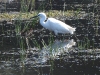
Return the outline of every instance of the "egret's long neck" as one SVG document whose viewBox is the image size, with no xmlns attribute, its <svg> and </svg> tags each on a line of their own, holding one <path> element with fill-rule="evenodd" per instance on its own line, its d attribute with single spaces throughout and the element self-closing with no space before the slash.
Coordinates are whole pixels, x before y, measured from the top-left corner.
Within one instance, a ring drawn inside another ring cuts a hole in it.
<svg viewBox="0 0 100 75">
<path fill-rule="evenodd" d="M 42 17 L 44 18 L 40 18 L 40 24 L 45 27 L 45 23 L 46 17 Z"/>
</svg>

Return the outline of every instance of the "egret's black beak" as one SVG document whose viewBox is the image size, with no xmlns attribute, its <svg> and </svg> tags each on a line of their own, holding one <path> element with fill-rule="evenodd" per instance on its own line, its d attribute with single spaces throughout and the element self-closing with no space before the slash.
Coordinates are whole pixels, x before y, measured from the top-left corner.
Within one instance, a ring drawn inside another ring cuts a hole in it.
<svg viewBox="0 0 100 75">
<path fill-rule="evenodd" d="M 38 15 L 36 16 L 30 18 L 30 19 L 38 17 Z"/>
</svg>

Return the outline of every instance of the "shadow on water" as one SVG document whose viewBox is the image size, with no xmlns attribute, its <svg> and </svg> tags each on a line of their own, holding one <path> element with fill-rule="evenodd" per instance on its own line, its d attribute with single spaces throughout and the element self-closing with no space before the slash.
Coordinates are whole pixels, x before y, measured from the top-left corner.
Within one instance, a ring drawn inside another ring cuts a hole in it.
<svg viewBox="0 0 100 75">
<path fill-rule="evenodd" d="M 100 58 L 100 50 L 98 49 L 86 49 L 86 50 L 82 48 L 80 49 L 77 48 L 77 46 L 74 46 L 76 42 L 77 45 L 77 40 L 74 39 L 74 40 L 70 38 L 74 38 L 69 35 L 65 36 L 67 35 L 62 36 L 60 35 L 59 37 L 53 36 L 51 34 L 47 29 L 46 32 L 44 28 L 37 29 L 33 31 L 31 30 L 28 31 L 31 32 L 34 34 L 31 40 L 31 37 L 27 38 L 27 36 L 23 37 L 23 34 L 22 36 L 18 35 L 18 38 L 15 34 L 13 30 L 15 29 L 13 25 L 9 25 L 12 27 L 8 27 L 10 26 L 6 24 L 4 24 L 5 27 L 4 28 L 2 27 L 3 25 L 0 25 L 0 28 L 6 31 L 0 31 L 2 32 L 0 36 L 2 37 L 0 37 L 2 40 L 0 41 L 1 45 L 4 41 L 4 47 L 2 48 L 0 46 L 0 75 L 98 75 L 100 71 L 100 66 L 99 62 Z M 84 33 L 85 31 L 86 30 L 80 32 L 78 31 L 78 27 L 76 31 L 78 33 L 80 33 L 80 35 L 76 36 L 80 41 L 80 37 L 86 44 L 88 40 L 83 38 L 81 33 Z M 22 44 L 20 47 L 16 45 L 16 41 L 17 43 L 19 40 L 19 43 L 24 43 L 22 47 Z M 33 46 L 31 46 L 33 45 L 38 46 L 40 45 L 42 46 L 37 48 Z M 71 39 L 72 40 L 64 40 L 65 39 Z M 81 47 L 84 46 L 86 45 L 81 45 Z M 58 38 L 58 40 L 54 40 L 57 38 Z M 38 40 L 35 43 L 35 41 L 34 40 Z M 23 46 L 27 48 L 22 48 Z M 32 39 L 34 41 L 32 43 Z M 4 29 L 6 27 L 8 28 Z M 68 22 L 67 19 L 66 21 Z M 35 27 L 38 28 L 40 27 Z M 83 36 L 85 36 L 84 34 Z M 61 40 L 62 38 L 63 40 Z M 83 41 L 82 43 L 84 43 Z M 37 37 L 38 36 L 40 37 Z M 72 47 L 73 46 L 75 47 Z M 37 45 L 36 44 L 37 43 Z"/>
<path fill-rule="evenodd" d="M 58 37 L 52 35 L 50 35 L 54 33 L 51 33 L 47 30 L 46 30 L 38 24 L 34 27 L 33 31 L 32 29 L 29 30 L 29 36 L 31 32 L 33 35 L 30 36 L 30 37 L 25 36 L 24 32 L 21 32 L 24 34 L 20 35 L 16 35 L 15 29 L 15 25 L 17 24 L 16 22 L 14 26 L 13 24 L 9 24 L 5 21 L 4 20 L 4 25 L 0 24 L 0 75 L 99 75 L 100 69 L 100 46 L 100 38 L 99 40 L 100 35 L 99 31 L 98 31 L 98 35 L 96 35 L 95 28 L 97 28 L 94 23 L 92 25 L 91 21 L 89 21 L 85 19 L 79 19 L 75 20 L 65 20 L 66 23 L 75 27 L 77 26 L 77 28 L 75 34 L 76 37 L 68 35 L 64 35 L 64 36 L 61 35 Z M 23 21 L 20 26 L 21 26 L 22 30 L 26 22 L 27 21 Z M 77 46 L 72 47 L 76 42 Z M 17 45 L 16 43 L 21 43 L 21 45 Z M 69 40 L 63 40 L 65 39 L 71 39 Z M 37 46 L 39 48 L 37 48 L 33 46 Z M 54 40 L 57 38 L 58 38 L 58 40 Z M 99 30 L 100 29 L 98 26 L 98 30 Z M 86 46 L 89 45 L 89 47 Z M 75 38 L 77 37 L 78 39 Z M 31 28 L 33 27 L 29 27 Z M 89 31 L 89 35 L 88 33 Z M 31 37 L 32 36 L 34 37 Z M 37 41 L 34 41 L 35 40 Z"/>
<path fill-rule="evenodd" d="M 75 43 L 73 39 L 69 40 L 62 40 L 64 41 L 59 40 L 55 40 L 52 44 L 46 45 L 41 49 L 37 48 L 29 48 L 24 52 L 19 48 L 11 48 L 7 50 L 2 50 L 0 53 L 0 71 L 0 75 L 98 75 L 100 71 L 100 64 L 98 63 L 100 58 L 99 57 L 99 50 L 95 50 L 97 51 L 95 53 L 94 50 L 79 50 L 75 47 L 71 47 L 75 45 Z M 26 55 L 21 55 L 21 54 L 25 54 Z"/>
<path fill-rule="evenodd" d="M 20 55 L 25 53 L 23 52 L 22 52 L 20 48 L 10 48 L 7 50 L 2 50 L 0 54 L 1 59 L 0 60 L 0 74 L 3 75 L 52 75 L 50 74 L 54 73 L 49 70 L 54 68 L 51 68 L 51 60 L 53 63 L 55 59 L 60 59 L 60 56 L 63 54 L 67 54 L 70 50 L 68 49 L 71 49 L 74 44 L 75 46 L 75 43 L 73 39 L 71 40 L 66 40 L 62 41 L 57 40 L 53 43 L 49 45 L 42 48 L 41 50 L 37 48 L 30 48 L 26 50 L 25 54 L 27 54 L 27 56 L 23 58 L 21 58 L 22 56 Z"/>
<path fill-rule="evenodd" d="M 77 33 L 76 37 L 80 40 L 82 40 L 82 41 L 82 45 L 80 41 L 80 47 L 77 48 L 77 46 L 71 47 L 74 45 L 78 43 L 76 39 L 72 40 L 73 36 L 71 37 L 68 35 L 61 36 L 61 35 L 58 37 L 51 35 L 51 33 L 43 28 L 36 27 L 34 30 L 35 31 L 29 30 L 29 34 L 30 33 L 32 32 L 33 36 L 31 39 L 32 34 L 31 36 L 27 38 L 27 36 L 19 35 L 16 36 L 14 29 L 15 29 L 14 25 L 12 24 L 3 24 L 5 25 L 0 24 L 1 33 L 0 38 L 0 75 L 99 75 L 100 69 L 100 49 L 93 49 L 95 48 L 85 50 L 85 47 L 84 48 L 82 47 L 87 45 L 83 44 L 88 42 L 88 39 L 86 38 L 84 39 L 86 33 L 87 33 L 85 29 L 83 30 L 77 31 L 82 28 L 84 27 L 77 27 L 76 33 Z M 96 41 L 96 42 L 100 41 L 96 39 L 100 37 L 100 36 L 97 36 L 95 39 L 92 35 L 94 35 L 94 34 L 91 28 L 91 34 L 86 36 L 90 39 L 90 37 L 98 41 Z M 17 46 L 15 42 L 20 43 L 24 43 L 22 44 Z M 94 43 L 94 47 L 97 47 L 96 43 Z M 70 25 L 71 21 L 69 21 L 66 20 Z M 34 45 L 38 47 L 39 48 L 37 48 L 31 45 Z M 84 23 L 82 19 L 80 22 Z M 63 40 L 65 39 L 72 39 L 70 40 Z M 76 23 L 75 20 L 72 20 L 72 21 Z M 57 38 L 58 38 L 58 40 L 54 40 Z M 2 44 L 4 45 L 2 49 Z M 93 46 L 91 43 L 90 45 L 93 47 Z M 41 47 L 38 46 L 41 45 Z M 81 24 L 76 24 L 79 25 Z M 35 29 L 38 28 L 40 29 Z M 36 40 L 38 41 L 33 41 Z M 99 44 L 98 45 L 99 47 Z M 27 48 L 24 48 L 25 47 Z M 81 49 L 78 49 L 79 48 Z"/>
</svg>

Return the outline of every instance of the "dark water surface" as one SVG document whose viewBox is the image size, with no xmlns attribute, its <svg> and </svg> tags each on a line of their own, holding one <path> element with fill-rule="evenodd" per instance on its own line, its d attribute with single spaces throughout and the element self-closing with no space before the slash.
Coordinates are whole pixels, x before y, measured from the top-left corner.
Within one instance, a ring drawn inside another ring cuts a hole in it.
<svg viewBox="0 0 100 75">
<path fill-rule="evenodd" d="M 94 18 L 92 14 L 91 16 L 87 17 L 89 18 L 89 20 L 85 19 L 67 20 L 66 18 L 65 22 L 70 25 L 77 28 L 74 36 L 69 35 L 59 35 L 58 37 L 54 35 L 54 33 L 47 30 L 42 27 L 38 24 L 36 24 L 36 26 L 31 29 L 32 28 L 31 24 L 33 23 L 27 23 L 30 24 L 30 29 L 25 32 L 23 30 L 21 33 L 23 34 L 19 35 L 20 33 L 15 32 L 15 30 L 19 23 L 20 22 L 16 20 L 14 23 L 8 23 L 5 21 L 1 22 L 0 25 L 0 75 L 100 75 L 100 33 L 100 24 L 98 19 L 98 25 L 96 25 L 97 20 L 91 20 Z M 21 31 L 24 28 L 27 21 L 22 21 L 19 26 L 21 26 Z M 27 37 L 27 31 L 32 32 L 32 35 L 30 36 L 28 35 Z M 73 43 L 74 42 L 69 42 L 73 39 L 76 41 Z M 73 47 L 74 43 L 76 43 L 75 47 L 74 45 Z M 58 39 L 58 41 L 54 41 L 57 39 Z M 37 45 L 38 47 L 38 48 L 36 47 Z M 63 42 L 62 40 L 63 38 Z M 53 40 L 53 44 L 52 42 Z M 39 46 L 40 44 L 40 48 Z"/>
<path fill-rule="evenodd" d="M 26 50 L 25 52 L 19 48 L 9 48 L 5 50 L 2 49 L 0 52 L 0 75 L 99 75 L 100 73 L 100 50 L 98 49 L 93 50 L 93 49 L 84 50 L 80 50 L 76 47 L 66 48 L 64 50 L 64 47 L 68 47 L 65 45 L 68 45 L 68 41 L 64 42 L 58 42 L 54 43 L 50 46 L 48 46 L 40 50 L 36 48 L 31 48 L 30 50 Z M 57 51 L 53 51 L 51 55 L 51 53 L 49 48 L 51 47 L 56 50 L 55 48 L 56 47 L 60 48 L 61 49 L 57 49 Z M 62 49 L 65 51 L 60 51 Z"/>
</svg>

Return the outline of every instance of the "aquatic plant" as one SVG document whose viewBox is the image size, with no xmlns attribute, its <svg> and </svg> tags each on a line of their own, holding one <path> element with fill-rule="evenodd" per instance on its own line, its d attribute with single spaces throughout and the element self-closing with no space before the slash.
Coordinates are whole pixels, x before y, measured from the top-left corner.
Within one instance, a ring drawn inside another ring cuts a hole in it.
<svg viewBox="0 0 100 75">
<path fill-rule="evenodd" d="M 39 12 L 43 11 L 44 12 L 49 16 L 47 17 L 51 16 L 49 17 L 54 17 L 58 19 L 59 19 L 59 15 L 61 19 L 62 16 L 66 16 L 66 18 L 76 19 L 81 18 L 82 18 L 82 13 L 87 14 L 84 12 L 80 13 L 81 11 L 81 9 L 76 10 L 78 11 L 71 10 L 67 10 L 66 12 L 65 7 L 64 5 L 63 9 L 64 7 L 63 11 L 59 10 L 60 11 L 54 10 L 48 10 L 47 12 L 45 9 L 44 11 L 45 6 L 43 9 L 43 10 L 40 10 L 41 9 L 43 8 L 40 7 L 39 10 L 32 11 L 30 12 L 28 12 L 28 5 L 26 6 L 24 2 L 24 0 L 22 0 L 21 10 L 20 12 L 16 14 L 4 13 L 0 13 L 0 21 L 3 17 L 3 19 L 8 19 L 6 20 L 11 21 L 13 19 L 17 22 L 13 24 L 15 24 L 15 31 L 17 35 L 16 36 L 20 49 L 20 56 L 21 64 L 20 62 L 21 68 L 22 66 L 25 70 L 24 65 L 25 67 L 25 61 L 27 57 L 27 49 L 30 49 L 31 48 L 29 40 L 31 40 L 32 41 L 34 46 L 38 47 L 40 52 L 41 52 L 40 42 L 39 44 L 35 38 L 34 40 L 34 35 L 35 34 L 31 35 L 32 36 L 30 39 L 30 36 L 26 36 L 22 36 L 21 33 L 26 31 L 30 29 L 29 26 L 31 24 L 33 29 L 37 21 L 37 19 L 35 19 L 31 20 L 31 23 L 29 23 L 28 21 L 28 23 L 24 21 L 24 23 L 21 21 L 24 19 L 29 20 L 29 18 L 34 16 L 35 15 Z M 50 66 L 51 64 L 50 71 L 52 74 L 55 66 L 54 63 L 54 57 L 53 57 L 54 55 L 56 59 L 56 56 L 60 56 L 60 54 L 61 54 L 66 51 L 67 51 L 66 47 L 64 51 L 64 48 L 61 47 L 61 44 L 57 46 L 55 46 L 55 50 L 53 47 L 52 49 L 52 44 L 55 40 L 54 38 L 55 36 L 51 34 L 50 33 L 50 37 L 48 41 L 47 39 L 48 43 L 48 45 L 44 40 L 44 39 L 41 40 L 42 44 L 46 51 L 47 52 L 49 52 L 49 54 L 52 58 L 49 62 Z M 90 48 L 90 44 L 92 43 L 93 44 L 92 48 L 93 48 L 94 51 L 94 43 L 96 41 L 92 40 L 93 41 L 91 42 L 91 41 L 88 37 L 88 35 L 85 35 L 82 40 L 79 40 L 79 43 L 77 40 L 77 48 L 78 46 L 79 50 L 84 49 L 88 49 Z M 95 20 L 96 21 L 95 23 L 95 27 L 96 29 L 95 28 L 96 35 L 99 35 L 98 30 L 99 22 L 98 24 L 99 19 L 98 14 Z M 44 52 L 43 50 L 44 56 L 42 57 L 44 57 L 46 53 L 44 53 L 45 51 Z M 23 27 L 22 28 L 22 23 L 25 26 Z M 44 59 L 42 63 L 46 62 L 44 61 Z M 23 70 L 22 74 L 23 75 L 23 72 L 26 72 L 24 71 Z M 37 72 L 40 74 L 38 70 Z M 73 65 L 72 63 L 71 68 Z M 97 0 L 99 1 L 100 1 L 100 0 Z M 8 60 L 10 60 L 9 58 Z M 89 13 L 89 10 L 88 11 Z M 98 13 L 98 10 L 97 11 Z M 2 39 L 3 41 L 3 38 Z"/>
</svg>

